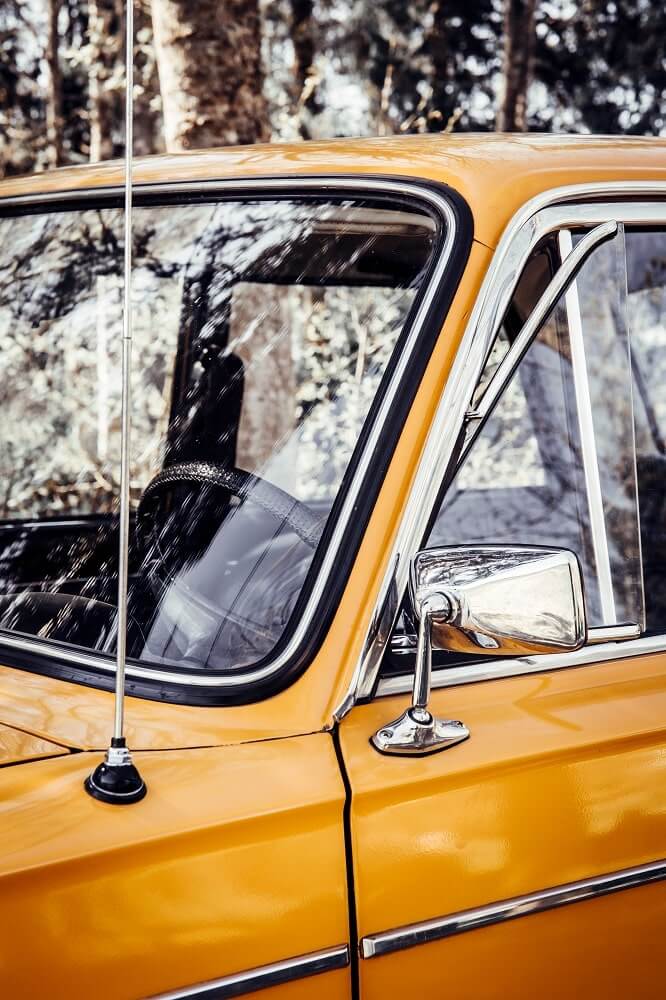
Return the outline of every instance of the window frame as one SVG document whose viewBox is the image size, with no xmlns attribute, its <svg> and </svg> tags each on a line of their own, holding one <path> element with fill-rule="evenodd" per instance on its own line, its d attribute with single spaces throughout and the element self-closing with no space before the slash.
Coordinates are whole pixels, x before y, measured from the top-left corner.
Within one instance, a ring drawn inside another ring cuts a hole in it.
<svg viewBox="0 0 666 1000">
<path fill-rule="evenodd" d="M 385 201 L 390 205 L 409 205 L 434 219 L 438 230 L 426 272 L 357 443 L 322 542 L 321 552 L 311 568 L 309 589 L 303 591 L 292 616 L 295 623 L 267 658 L 245 671 L 231 675 L 213 671 L 146 666 L 135 660 L 128 660 L 126 671 L 128 693 L 146 699 L 193 705 L 245 704 L 260 700 L 284 688 L 306 669 L 323 641 L 333 619 L 406 414 L 413 399 L 464 270 L 472 244 L 473 224 L 470 208 L 458 192 L 444 184 L 419 178 L 367 175 L 311 175 L 299 177 L 272 177 L 135 184 L 135 204 L 203 199 L 303 199 L 317 201 L 336 199 Z M 110 655 L 7 632 L 0 632 L 0 658 L 9 666 L 111 691 L 115 681 L 115 659 Z M 0 214 L 75 209 L 80 205 L 120 204 L 122 187 L 113 185 L 0 199 Z"/>
<path fill-rule="evenodd" d="M 413 671 L 407 665 L 405 674 L 381 678 L 380 672 L 387 636 L 391 634 L 406 589 L 411 561 L 427 536 L 441 500 L 455 472 L 464 443 L 467 415 L 474 410 L 475 395 L 486 363 L 523 270 L 534 249 L 546 236 L 563 230 L 590 228 L 612 220 L 628 227 L 666 226 L 666 182 L 621 181 L 612 183 L 593 183 L 550 189 L 525 204 L 509 222 L 495 250 L 434 417 L 388 563 L 365 640 L 349 689 L 335 711 L 336 719 L 342 719 L 357 701 L 411 691 Z M 485 659 L 477 664 L 433 669 L 432 688 L 436 688 L 538 672 L 666 650 L 666 633 L 655 636 L 617 635 L 618 630 L 594 629 L 595 634 L 580 651 L 531 657 Z"/>
</svg>

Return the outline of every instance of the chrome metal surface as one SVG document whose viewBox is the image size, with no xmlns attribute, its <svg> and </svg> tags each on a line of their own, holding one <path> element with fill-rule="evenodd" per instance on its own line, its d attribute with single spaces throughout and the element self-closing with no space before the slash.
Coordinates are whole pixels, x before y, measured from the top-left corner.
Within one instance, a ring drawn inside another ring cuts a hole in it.
<svg viewBox="0 0 666 1000">
<path fill-rule="evenodd" d="M 116 663 L 113 734 L 104 762 L 96 767 L 84 782 L 84 789 L 92 796 L 108 803 L 125 804 L 141 801 L 145 797 L 147 788 L 132 760 L 124 739 L 124 708 L 128 607 L 128 573 L 130 526 L 131 444 L 131 358 L 132 336 L 132 172 L 133 150 L 133 66 L 134 20 L 133 0 L 129 0 L 126 7 L 125 62 L 125 166 L 124 209 L 124 256 L 121 379 L 121 459 L 119 495 L 119 553 L 116 643 Z"/>
<path fill-rule="evenodd" d="M 463 722 L 456 720 L 444 720 L 434 717 L 428 712 L 422 715 L 417 714 L 413 707 L 406 710 L 400 717 L 378 730 L 371 738 L 372 745 L 380 752 L 387 755 L 423 757 L 444 750 L 464 741 L 470 736 L 470 732 Z"/>
<path fill-rule="evenodd" d="M 126 746 L 110 746 L 106 752 L 106 763 L 112 766 L 128 766 L 132 764 L 130 752 Z"/>
<path fill-rule="evenodd" d="M 445 229 L 444 240 L 429 283 L 424 288 L 419 308 L 410 327 L 406 341 L 368 434 L 317 576 L 313 582 L 302 615 L 289 640 L 275 659 L 257 669 L 234 675 L 180 672 L 128 663 L 125 674 L 131 678 L 212 690 L 229 689 L 244 684 L 262 681 L 280 672 L 309 634 L 317 610 L 336 566 L 343 537 L 356 510 L 367 478 L 368 469 L 412 361 L 422 330 L 447 269 L 458 232 L 454 212 L 446 198 L 431 187 L 422 186 L 417 179 L 406 181 L 360 176 L 333 175 L 326 177 L 257 178 L 249 180 L 236 179 L 154 184 L 134 184 L 135 195 L 222 194 L 230 196 L 257 195 L 270 197 L 272 193 L 317 193 L 324 199 L 339 193 L 368 197 L 375 194 L 410 198 L 435 211 L 443 220 Z M 111 675 L 115 669 L 111 659 L 45 641 L 3 633 L 0 637 L 0 647 L 43 656 L 51 652 L 71 664 Z M 68 203 L 89 202 L 120 193 L 118 186 L 0 199 L 0 209 L 39 204 L 53 205 L 66 199 Z M 378 641 L 387 639 L 397 605 L 392 594 L 383 617 L 374 622 L 380 626 L 377 635 Z"/>
<path fill-rule="evenodd" d="M 591 644 L 622 641 L 639 638 L 642 632 L 640 625 L 632 623 L 605 627 L 596 627 L 588 630 L 587 644 Z"/>
<path fill-rule="evenodd" d="M 133 0 L 126 3 L 125 70 L 125 161 L 124 212 L 124 257 L 121 379 L 121 460 L 119 498 L 118 620 L 117 627 L 115 695 L 113 738 L 119 740 L 123 739 L 126 654 L 128 611 L 128 577 L 130 502 L 131 391 L 132 307 L 132 173 L 133 151 L 133 59 L 134 25 Z"/>
<path fill-rule="evenodd" d="M 545 192 L 528 202 L 512 219 L 503 233 L 485 277 L 428 434 L 413 481 L 411 491 L 387 560 L 387 569 L 378 592 L 375 610 L 386 606 L 386 596 L 389 591 L 395 596 L 391 604 L 399 609 L 407 584 L 410 561 L 420 546 L 440 490 L 444 471 L 451 466 L 467 412 L 471 409 L 476 387 L 523 268 L 533 249 L 543 237 L 561 228 L 588 227 L 612 221 L 629 225 L 663 225 L 666 221 L 666 201 L 591 201 L 595 199 L 666 199 L 666 182 L 627 181 L 566 186 Z M 379 645 L 368 631 L 348 689 L 333 714 L 337 720 L 342 719 L 358 699 L 370 698 L 375 687 L 384 647 Z M 497 666 L 497 675 L 506 674 L 508 667 Z M 394 622 L 384 621 L 382 629 L 392 629 Z M 660 645 L 666 649 L 666 636 Z"/>
<path fill-rule="evenodd" d="M 564 229 L 557 234 L 562 263 L 480 396 L 475 394 L 472 408 L 466 415 L 467 428 L 464 444 L 456 464 L 457 470 L 463 465 L 471 449 L 540 329 L 560 297 L 564 294 L 567 313 L 574 387 L 581 442 L 581 451 L 589 508 L 591 533 L 603 620 L 610 625 L 616 622 L 616 614 L 600 477 L 594 432 L 588 373 L 576 277 L 597 246 L 617 236 L 620 227 L 614 219 L 596 226 L 582 237 L 574 250 L 570 230 Z"/>
<path fill-rule="evenodd" d="M 641 636 L 641 629 L 638 623 L 605 627 L 588 627 L 586 644 L 590 646 L 596 644 L 604 644 L 612 642 L 624 642 L 628 640 L 637 639 Z M 417 637 L 410 633 L 396 633 L 391 640 L 391 656 L 405 657 L 414 655 L 417 647 Z"/>
<path fill-rule="evenodd" d="M 432 666 L 432 629 L 435 622 L 440 619 L 448 621 L 453 610 L 449 600 L 445 594 L 430 590 L 424 594 L 415 594 L 414 599 L 414 605 L 419 624 L 413 694 L 413 708 L 423 710 L 427 709 L 430 692 L 430 681 Z"/>
<path fill-rule="evenodd" d="M 368 959 L 377 957 L 495 924 L 637 887 L 666 879 L 666 860 L 659 860 L 651 863 L 558 886 L 445 916 L 364 937 L 360 944 L 362 958 Z"/>
<path fill-rule="evenodd" d="M 414 604 L 419 622 L 419 629 L 412 701 L 412 705 L 398 718 L 379 729 L 371 738 L 372 745 L 383 754 L 405 756 L 423 756 L 444 750 L 467 739 L 471 733 L 460 720 L 442 720 L 432 715 L 428 708 L 432 667 L 432 654 L 431 635 L 435 621 L 450 619 L 453 608 L 448 598 L 433 588 L 424 588 L 414 594 Z"/>
<path fill-rule="evenodd" d="M 586 639 L 586 625 L 581 572 L 577 558 L 569 550 L 543 547 L 491 545 L 466 546 L 462 545 L 424 550 L 415 555 L 410 580 L 410 589 L 417 617 L 423 604 L 439 594 L 445 601 L 445 610 L 430 615 L 432 648 L 485 655 L 489 652 L 502 656 L 580 649 Z"/>
<path fill-rule="evenodd" d="M 566 668 L 574 668 L 638 656 L 657 655 L 666 651 L 666 634 L 630 639 L 626 639 L 624 635 L 614 641 L 608 641 L 608 635 L 601 643 L 587 645 L 576 651 L 567 653 L 543 654 L 536 656 L 494 660 L 435 669 L 432 673 L 431 684 L 433 690 L 472 683 L 553 671 Z M 399 695 L 412 691 L 413 677 L 411 673 L 381 678 L 374 696 L 383 697 Z M 623 627 L 618 627 L 617 632 L 624 632 Z M 610 632 L 610 630 L 592 630 L 590 631 Z M 627 628 L 635 631 L 635 625 Z"/>
<path fill-rule="evenodd" d="M 581 456 L 588 504 L 592 545 L 603 621 L 606 626 L 616 623 L 616 612 L 599 465 L 596 443 L 583 325 L 577 284 L 574 280 L 566 290 L 565 299 L 574 389 L 580 437 Z M 559 251 L 564 267 L 576 252 L 573 248 L 572 235 L 570 229 L 562 229 L 558 234 Z"/>
<path fill-rule="evenodd" d="M 542 325 L 563 293 L 571 284 L 593 251 L 602 243 L 616 235 L 619 227 L 614 220 L 601 224 L 585 235 L 556 272 L 488 383 L 484 388 L 481 396 L 474 398 L 473 409 L 466 414 L 466 420 L 475 424 L 466 436 L 465 443 L 457 463 L 458 468 L 462 464 L 470 448 L 501 395 L 516 371 L 521 361 Z"/>
<path fill-rule="evenodd" d="M 148 1000 L 195 1000 L 226 1000 L 292 981 L 347 967 L 350 960 L 349 948 L 347 944 L 307 954 L 220 978 L 216 980 L 201 983 L 153 996 Z"/>
</svg>

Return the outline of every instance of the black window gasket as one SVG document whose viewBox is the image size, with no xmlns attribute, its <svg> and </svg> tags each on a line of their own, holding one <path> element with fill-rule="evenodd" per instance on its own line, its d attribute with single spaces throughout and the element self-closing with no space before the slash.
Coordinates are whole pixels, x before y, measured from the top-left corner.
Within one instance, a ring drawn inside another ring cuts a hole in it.
<svg viewBox="0 0 666 1000">
<path fill-rule="evenodd" d="M 441 183 L 395 176 L 312 176 L 263 178 L 251 181 L 204 181 L 197 184 L 167 182 L 135 187 L 136 205 L 229 200 L 293 200 L 318 202 L 336 200 L 414 208 L 431 216 L 437 225 L 437 238 L 422 282 L 365 421 L 330 514 L 325 531 L 285 631 L 268 657 L 232 676 L 225 672 L 186 668 L 127 659 L 126 690 L 130 696 L 174 703 L 208 706 L 251 703 L 276 694 L 300 675 L 312 660 L 330 627 L 401 431 L 466 264 L 473 239 L 473 218 L 467 203 L 455 190 Z M 110 655 L 2 631 L 0 636 L 0 655 L 6 665 L 92 687 L 113 690 L 116 664 Z M 266 670 L 284 651 L 310 597 L 312 585 L 321 578 L 321 567 L 351 483 L 362 461 L 365 465 L 352 516 L 347 518 L 336 552 L 334 569 L 326 579 L 315 611 L 295 651 L 279 669 Z M 52 208 L 61 211 L 79 208 L 85 199 L 95 208 L 116 207 L 122 203 L 118 189 L 103 189 L 38 196 L 0 201 L 0 215 L 36 214 Z M 390 385 L 422 306 L 429 294 L 430 300 L 409 353 L 409 363 L 399 383 Z M 368 440 L 377 422 L 378 412 L 390 389 L 392 397 L 390 412 L 371 455 L 367 453 Z M 215 679 L 224 677 L 224 686 L 216 686 Z M 264 668 L 266 676 L 256 677 Z"/>
</svg>

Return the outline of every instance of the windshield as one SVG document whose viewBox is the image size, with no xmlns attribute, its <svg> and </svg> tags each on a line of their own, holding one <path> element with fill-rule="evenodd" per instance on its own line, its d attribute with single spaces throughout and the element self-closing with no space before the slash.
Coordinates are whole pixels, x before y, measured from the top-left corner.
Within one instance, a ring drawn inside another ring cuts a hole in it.
<svg viewBox="0 0 666 1000">
<path fill-rule="evenodd" d="M 375 202 L 274 199 L 141 205 L 134 211 L 132 481 L 128 653 L 135 660 L 227 672 L 242 671 L 269 655 L 288 628 L 347 481 L 363 426 L 429 263 L 438 230 L 433 218 L 415 208 Z M 119 207 L 77 208 L 0 218 L 0 400 L 0 629 L 112 654 L 116 643 L 117 523 L 120 417 L 120 350 L 122 290 L 122 213 Z"/>
</svg>

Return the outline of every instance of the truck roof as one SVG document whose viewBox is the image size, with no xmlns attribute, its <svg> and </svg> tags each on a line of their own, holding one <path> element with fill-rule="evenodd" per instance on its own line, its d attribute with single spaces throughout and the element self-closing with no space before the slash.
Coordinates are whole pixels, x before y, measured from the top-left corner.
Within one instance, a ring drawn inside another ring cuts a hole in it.
<svg viewBox="0 0 666 1000">
<path fill-rule="evenodd" d="M 263 144 L 167 154 L 134 159 L 134 185 L 238 179 L 313 176 L 355 175 L 414 178 L 448 184 L 466 199 L 474 217 L 475 240 L 494 248 L 508 220 L 527 200 L 548 189 L 573 184 L 636 180 L 662 182 L 666 196 L 666 138 L 538 134 L 464 133 Z M 0 198 L 29 197 L 121 186 L 123 182 L 123 161 L 118 160 L 72 167 L 0 180 Z"/>
</svg>

